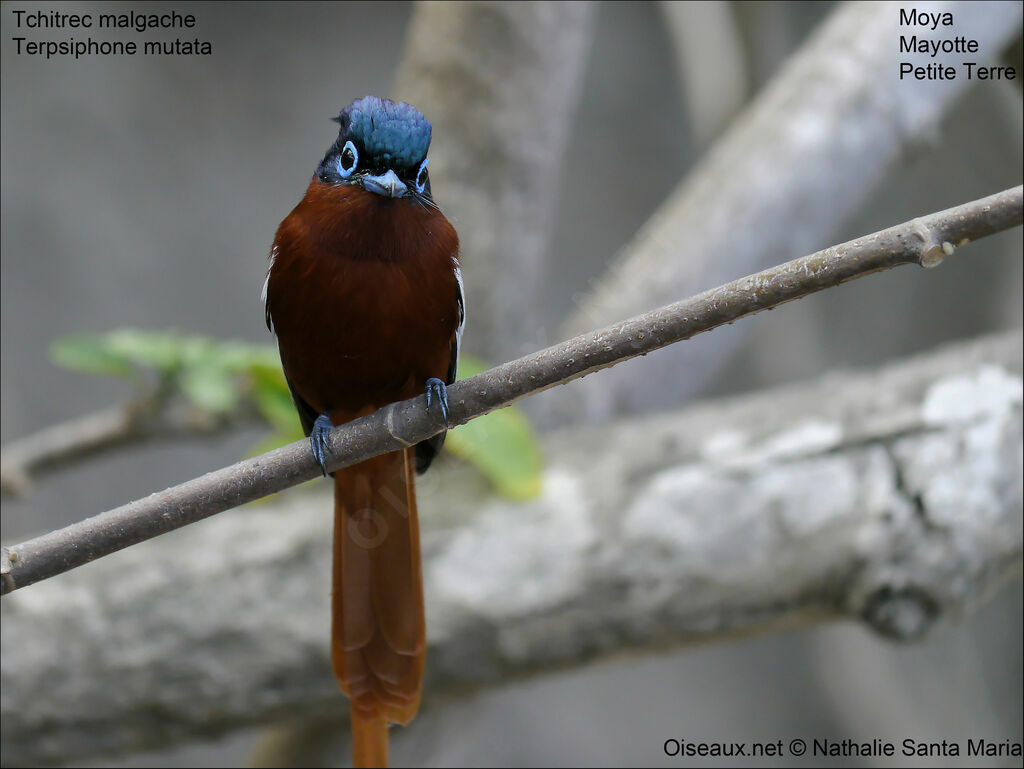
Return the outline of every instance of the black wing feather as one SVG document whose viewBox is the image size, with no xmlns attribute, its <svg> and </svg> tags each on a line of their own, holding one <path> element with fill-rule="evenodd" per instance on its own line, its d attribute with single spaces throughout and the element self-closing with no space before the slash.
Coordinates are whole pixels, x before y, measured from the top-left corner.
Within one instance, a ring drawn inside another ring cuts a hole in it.
<svg viewBox="0 0 1024 769">
<path fill-rule="evenodd" d="M 294 404 L 297 410 L 304 433 L 308 437 L 312 430 L 313 424 L 319 415 L 315 411 L 305 400 L 298 395 L 292 383 L 285 373 L 285 378 Z"/>
<path fill-rule="evenodd" d="M 458 366 L 461 331 L 465 321 L 465 308 L 462 290 L 461 279 L 456 281 L 456 295 L 459 313 L 459 332 L 454 335 L 451 346 L 450 362 L 445 379 L 446 386 L 455 382 Z M 447 432 L 442 432 L 416 445 L 416 474 L 422 474 L 427 470 L 436 456 L 441 452 Z"/>
</svg>

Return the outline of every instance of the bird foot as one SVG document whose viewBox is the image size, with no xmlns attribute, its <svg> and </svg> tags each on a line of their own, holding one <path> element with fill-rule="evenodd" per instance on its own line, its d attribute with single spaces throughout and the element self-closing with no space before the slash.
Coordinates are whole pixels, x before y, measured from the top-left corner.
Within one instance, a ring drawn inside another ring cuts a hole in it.
<svg viewBox="0 0 1024 769">
<path fill-rule="evenodd" d="M 437 378 L 429 378 L 426 382 L 425 392 L 426 402 L 428 413 L 431 407 L 432 399 L 436 398 L 446 425 L 449 425 L 447 388 L 444 382 Z"/>
<path fill-rule="evenodd" d="M 310 441 L 313 455 L 315 459 L 320 467 L 325 478 L 327 474 L 326 464 L 328 449 L 328 435 L 333 426 L 333 424 L 328 413 L 324 412 L 318 416 L 313 425 L 310 434 Z"/>
</svg>

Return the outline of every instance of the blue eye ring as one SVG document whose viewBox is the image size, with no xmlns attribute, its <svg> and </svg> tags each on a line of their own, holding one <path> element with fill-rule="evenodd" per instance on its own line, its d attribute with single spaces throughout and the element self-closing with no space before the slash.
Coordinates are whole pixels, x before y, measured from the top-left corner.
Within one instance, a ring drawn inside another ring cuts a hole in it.
<svg viewBox="0 0 1024 769">
<path fill-rule="evenodd" d="M 354 172 L 358 165 L 359 153 L 353 142 L 347 141 L 338 157 L 337 164 L 338 173 L 343 178 L 347 178 Z"/>
<path fill-rule="evenodd" d="M 426 170 L 429 163 L 429 158 L 425 158 L 420 166 L 415 179 L 416 191 L 421 194 L 424 192 L 427 180 L 427 172 Z"/>
</svg>

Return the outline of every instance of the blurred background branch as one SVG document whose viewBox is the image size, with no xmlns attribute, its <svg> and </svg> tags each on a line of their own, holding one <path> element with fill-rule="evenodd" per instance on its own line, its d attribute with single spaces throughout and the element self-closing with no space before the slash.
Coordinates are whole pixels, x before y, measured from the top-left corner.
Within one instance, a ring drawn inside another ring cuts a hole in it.
<svg viewBox="0 0 1024 769">
<path fill-rule="evenodd" d="M 181 403 L 170 403 L 162 399 L 141 399 L 105 409 L 54 425 L 5 445 L 0 456 L 0 489 L 5 493 L 25 496 L 31 492 L 34 474 L 50 469 L 56 470 L 93 458 L 98 453 L 131 447 L 153 441 L 194 441 L 204 436 L 219 434 L 242 427 L 263 424 L 257 410 L 245 406 L 217 415 L 199 411 Z"/>
<path fill-rule="evenodd" d="M 433 123 L 431 173 L 439 202 L 459 231 L 462 253 L 473 267 L 464 271 L 468 312 L 472 314 L 464 336 L 467 349 L 495 362 L 520 356 L 546 343 L 531 307 L 538 301 L 551 264 L 547 249 L 556 212 L 563 157 L 579 98 L 595 7 L 590 2 L 426 2 L 417 4 L 410 21 L 405 54 L 396 76 L 396 96 L 422 107 Z"/>
<path fill-rule="evenodd" d="M 426 708 L 438 707 L 449 696 L 628 651 L 643 651 L 846 617 L 898 640 L 917 639 L 945 621 L 964 617 L 1021 569 L 1021 340 L 1021 332 L 979 339 L 874 371 L 829 376 L 819 381 L 604 427 L 576 427 L 548 436 L 545 493 L 531 504 L 497 500 L 461 468 L 450 464 L 423 500 L 425 572 L 430 642 Z M 73 582 L 51 581 L 3 598 L 2 675 L 5 764 L 38 764 L 148 748 L 282 716 L 340 718 L 345 708 L 329 674 L 326 654 L 327 588 L 311 588 L 327 570 L 327 498 L 319 494 L 239 510 L 84 567 Z"/>
<path fill-rule="evenodd" d="M 677 76 L 691 121 L 694 144 L 705 150 L 736 115 L 749 97 L 751 89 L 748 76 L 749 64 L 735 10 L 731 4 L 708 2 L 692 3 L 668 2 L 661 0 L 658 4 L 672 42 Z M 713 60 L 716 66 L 706 66 Z"/>
<path fill-rule="evenodd" d="M 889 75 L 898 71 L 899 50 L 894 30 L 898 8 L 886 3 L 851 3 L 839 5 L 651 217 L 587 293 L 561 327 L 566 337 L 758 269 L 779 260 L 781 254 L 806 252 L 822 247 L 871 195 L 885 174 L 908 150 L 932 135 L 945 112 L 968 85 L 966 78 L 947 81 L 903 81 Z M 676 350 L 662 352 L 547 398 L 544 423 L 602 420 L 614 415 L 670 406 L 698 391 L 735 350 L 745 331 L 734 329 Z M 1018 35 L 1019 6 L 989 7 L 986 13 L 970 13 L 967 3 L 941 3 L 936 11 L 953 13 L 962 31 L 992 60 Z M 678 28 L 686 11 L 680 8 L 669 11 L 670 28 Z M 714 28 L 727 35 L 728 25 L 720 10 Z M 687 35 L 675 32 L 676 42 L 685 43 Z M 914 31 L 925 37 L 946 33 Z"/>
</svg>

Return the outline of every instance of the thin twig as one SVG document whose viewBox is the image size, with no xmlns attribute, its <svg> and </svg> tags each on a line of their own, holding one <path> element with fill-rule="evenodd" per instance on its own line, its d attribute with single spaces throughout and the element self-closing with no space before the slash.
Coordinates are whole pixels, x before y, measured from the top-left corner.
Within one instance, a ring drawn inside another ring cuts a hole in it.
<svg viewBox="0 0 1024 769">
<path fill-rule="evenodd" d="M 5 492 L 23 495 L 30 489 L 31 483 L 30 477 L 32 470 L 56 463 L 77 453 L 88 454 L 112 445 L 121 437 L 131 433 L 132 416 L 130 408 L 124 405 L 118 405 L 49 427 L 26 437 L 5 445 L 0 456 L 0 487 Z"/>
<path fill-rule="evenodd" d="M 197 436 L 221 434 L 246 424 L 259 424 L 264 422 L 256 410 L 245 404 L 224 414 L 212 414 L 166 397 L 148 395 L 51 426 L 5 444 L 0 453 L 0 492 L 23 497 L 30 491 L 34 474 L 57 465 L 65 466 L 73 461 L 81 461 L 101 453 L 139 442 L 193 439 Z"/>
<path fill-rule="evenodd" d="M 766 309 L 867 274 L 910 263 L 933 267 L 968 242 L 1021 224 L 1024 217 L 1024 191 L 1019 187 L 917 219 L 786 263 L 605 328 L 579 336 L 454 384 L 449 390 L 451 426 L 458 425 L 530 395 Z M 305 441 L 301 441 L 244 461 L 2 551 L 3 594 L 63 572 L 133 544 L 314 478 L 320 472 Z M 333 470 L 425 440 L 445 428 L 436 412 L 428 414 L 420 397 L 390 405 L 370 415 L 334 429 L 329 437 L 332 460 L 327 466 Z"/>
</svg>

